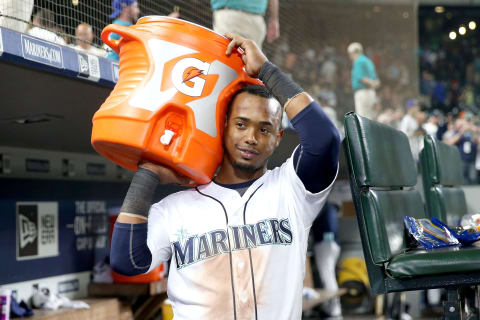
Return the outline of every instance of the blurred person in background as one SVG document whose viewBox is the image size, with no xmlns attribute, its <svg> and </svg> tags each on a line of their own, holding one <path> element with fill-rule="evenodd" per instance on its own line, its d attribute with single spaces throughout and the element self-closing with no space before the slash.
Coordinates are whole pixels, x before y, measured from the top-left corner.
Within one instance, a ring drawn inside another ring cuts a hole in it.
<svg viewBox="0 0 480 320">
<path fill-rule="evenodd" d="M 436 137 L 436 136 L 439 126 L 441 114 L 438 110 L 434 110 L 430 115 L 429 113 L 427 120 L 423 125 L 423 129 L 424 129 L 426 134 Z"/>
<path fill-rule="evenodd" d="M 77 50 L 101 56 L 105 56 L 106 52 L 93 46 L 92 45 L 94 37 L 92 26 L 86 23 L 82 23 L 77 26 L 75 31 L 75 35 L 76 39 L 75 38 L 76 45 L 72 46 L 75 50 Z"/>
<path fill-rule="evenodd" d="M 109 17 L 110 19 L 114 19 L 111 24 L 116 24 L 125 26 L 129 26 L 134 24 L 138 19 L 140 15 L 140 9 L 136 0 L 112 0 L 112 8 L 113 10 Z M 107 58 L 117 61 L 119 60 L 118 54 L 112 50 L 109 51 Z M 110 36 L 110 38 L 116 40 L 120 39 L 120 35 L 113 33 Z"/>
<path fill-rule="evenodd" d="M 27 33 L 32 36 L 55 43 L 62 45 L 66 45 L 66 41 L 62 37 L 54 32 L 61 30 L 55 26 L 55 16 L 53 12 L 47 9 L 41 9 L 36 12 L 33 18 L 33 23 L 34 27 L 30 29 Z"/>
<path fill-rule="evenodd" d="M 446 132 L 452 128 L 453 128 L 454 122 L 453 115 L 450 111 L 449 113 L 447 113 L 446 117 L 441 117 L 436 135 L 436 136 L 438 140 L 443 140 L 443 137 Z"/>
<path fill-rule="evenodd" d="M 470 82 L 465 87 L 460 97 L 460 104 L 464 105 L 465 106 L 469 109 L 471 109 L 475 108 L 475 94 L 473 86 Z"/>
<path fill-rule="evenodd" d="M 400 108 L 392 109 L 394 108 L 386 108 L 385 110 L 380 113 L 377 119 L 378 122 L 388 125 L 396 129 L 399 129 L 400 123 L 403 118 L 404 114 L 401 110 Z"/>
<path fill-rule="evenodd" d="M 229 33 L 236 33 L 246 38 L 251 39 L 261 48 L 265 37 L 269 43 L 277 39 L 280 35 L 278 8 L 278 0 L 257 0 L 253 1 L 239 0 L 211 0 L 211 7 L 213 11 L 213 30 L 221 34 Z M 268 23 L 265 23 L 264 14 L 267 13 Z"/>
<path fill-rule="evenodd" d="M 34 4 L 34 0 L 25 0 L 21 1 L 17 0 L 0 0 L 0 26 L 5 27 L 19 32 L 26 33 L 28 26 L 28 21 L 30 21 L 31 16 Z"/>
<path fill-rule="evenodd" d="M 341 249 L 338 243 L 338 218 L 339 210 L 335 205 L 327 200 L 320 213 L 314 221 L 311 229 L 314 241 L 313 249 L 315 258 L 315 263 L 324 289 L 333 292 L 338 291 L 338 285 L 336 275 L 336 264 L 340 254 Z M 323 315 L 325 319 L 342 319 L 342 311 L 339 297 L 336 297 L 322 304 L 322 308 L 325 314 Z"/>
<path fill-rule="evenodd" d="M 399 130 L 400 130 L 405 133 L 408 137 L 412 136 L 414 132 L 418 129 L 418 123 L 416 119 L 416 115 L 420 110 L 420 108 L 416 99 L 408 99 L 405 104 L 406 113 L 405 114 L 400 123 Z"/>
<path fill-rule="evenodd" d="M 333 86 L 336 82 L 337 71 L 338 69 L 337 65 L 335 61 L 335 52 L 334 48 L 326 47 L 328 48 L 325 48 L 324 52 L 326 56 L 324 61 L 321 66 L 320 71 L 320 75 L 324 81 Z"/>
<path fill-rule="evenodd" d="M 449 108 L 451 109 L 455 108 L 460 106 L 459 105 L 460 99 L 463 93 L 461 88 L 460 87 L 459 81 L 455 80 L 453 80 L 450 85 L 447 95 L 447 99 L 449 104 Z"/>
<path fill-rule="evenodd" d="M 111 24 L 116 24 L 125 26 L 129 26 L 135 24 L 139 17 L 141 12 L 137 0 L 112 0 L 112 8 L 113 10 L 109 17 L 110 19 L 114 19 Z M 107 47 L 108 53 L 106 57 L 115 61 L 119 61 L 119 57 L 117 53 Z M 174 11 L 167 16 L 174 18 L 179 18 L 180 16 L 179 11 Z M 115 33 L 111 33 L 109 38 L 116 40 L 120 39 L 120 35 Z"/>
<path fill-rule="evenodd" d="M 380 82 L 377 76 L 373 61 L 363 54 L 363 47 L 360 43 L 354 42 L 348 46 L 347 51 L 352 62 L 352 69 L 351 76 L 352 88 L 354 92 L 355 108 L 355 112 L 359 115 L 374 120 L 376 119 L 375 105 L 376 101 L 376 94 L 375 90 L 380 86 Z"/>
<path fill-rule="evenodd" d="M 426 119 L 426 115 L 425 112 L 421 111 L 418 103 L 416 99 L 408 99 L 405 105 L 406 113 L 400 122 L 399 129 L 407 135 L 414 160 L 418 162 L 419 158 L 419 154 L 423 146 L 423 138 L 425 134 L 423 127 L 423 125 Z"/>
<path fill-rule="evenodd" d="M 447 90 L 446 86 L 443 81 L 436 81 L 433 89 L 432 96 L 432 104 L 433 108 L 443 110 L 447 110 L 447 104 L 446 106 L 447 98 Z"/>
<path fill-rule="evenodd" d="M 457 146 L 463 163 L 463 174 L 467 184 L 472 184 L 477 183 L 477 174 L 475 164 L 477 155 L 478 147 L 480 141 L 479 136 L 479 129 L 468 116 L 466 118 L 464 112 L 461 112 L 455 121 L 453 127 L 444 134 L 443 141 L 448 144 Z"/>
</svg>

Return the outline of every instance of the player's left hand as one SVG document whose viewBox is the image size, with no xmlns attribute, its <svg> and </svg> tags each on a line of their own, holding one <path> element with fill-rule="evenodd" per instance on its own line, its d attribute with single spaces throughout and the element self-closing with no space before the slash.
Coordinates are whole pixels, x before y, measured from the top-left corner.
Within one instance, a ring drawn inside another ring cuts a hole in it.
<svg viewBox="0 0 480 320">
<path fill-rule="evenodd" d="M 245 69 L 248 75 L 252 77 L 257 77 L 260 70 L 264 63 L 268 60 L 262 52 L 255 43 L 254 41 L 245 38 L 237 34 L 231 33 L 226 33 L 225 36 L 231 40 L 227 48 L 226 52 L 227 56 L 231 54 L 234 48 L 241 48 L 243 52 L 239 51 L 242 55 L 242 59 L 245 65 Z"/>
</svg>

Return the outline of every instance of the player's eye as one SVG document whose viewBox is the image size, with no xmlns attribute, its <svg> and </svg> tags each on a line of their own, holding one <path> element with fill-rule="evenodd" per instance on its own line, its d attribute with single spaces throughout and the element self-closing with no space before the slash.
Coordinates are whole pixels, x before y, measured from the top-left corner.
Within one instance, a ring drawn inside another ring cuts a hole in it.
<svg viewBox="0 0 480 320">
<path fill-rule="evenodd" d="M 264 127 L 260 129 L 260 132 L 263 134 L 267 134 L 271 133 L 271 130 L 267 128 Z"/>
<path fill-rule="evenodd" d="M 242 129 L 246 128 L 246 125 L 242 122 L 237 122 L 236 125 L 237 128 Z"/>
</svg>

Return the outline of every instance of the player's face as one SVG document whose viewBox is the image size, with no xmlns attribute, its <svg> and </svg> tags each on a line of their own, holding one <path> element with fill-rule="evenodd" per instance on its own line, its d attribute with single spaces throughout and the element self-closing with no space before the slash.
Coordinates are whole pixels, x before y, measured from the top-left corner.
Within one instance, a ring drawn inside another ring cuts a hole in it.
<svg viewBox="0 0 480 320">
<path fill-rule="evenodd" d="M 280 129 L 281 123 L 281 108 L 278 102 L 274 99 L 268 99 L 245 92 L 238 95 L 233 102 L 230 108 L 230 112 L 225 129 L 224 141 L 226 160 L 230 162 L 234 168 L 253 173 L 265 167 L 268 159 L 279 144 L 283 135 L 283 130 Z"/>
</svg>

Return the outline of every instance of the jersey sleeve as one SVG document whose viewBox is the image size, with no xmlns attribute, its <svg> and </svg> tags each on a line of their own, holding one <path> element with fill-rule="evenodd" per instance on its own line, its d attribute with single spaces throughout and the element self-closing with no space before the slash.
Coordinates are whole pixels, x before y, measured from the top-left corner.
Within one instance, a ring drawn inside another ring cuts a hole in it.
<svg viewBox="0 0 480 320">
<path fill-rule="evenodd" d="M 293 155 L 284 163 L 280 169 L 280 177 L 283 181 L 282 185 L 283 187 L 284 196 L 287 202 L 286 204 L 292 209 L 300 222 L 301 222 L 304 229 L 308 229 L 312 226 L 313 222 L 319 213 L 325 202 L 329 193 L 330 192 L 338 174 L 338 164 L 335 177 L 328 187 L 316 193 L 312 193 L 306 189 L 303 183 L 297 174 L 294 166 Z"/>
<path fill-rule="evenodd" d="M 164 202 L 165 201 L 161 201 L 151 206 L 148 219 L 147 245 L 151 252 L 152 256 L 152 262 L 150 268 L 147 272 L 149 272 L 157 267 L 162 263 L 169 260 L 171 256 L 171 250 L 168 232 L 168 217 L 167 215 L 168 211 Z"/>
</svg>

